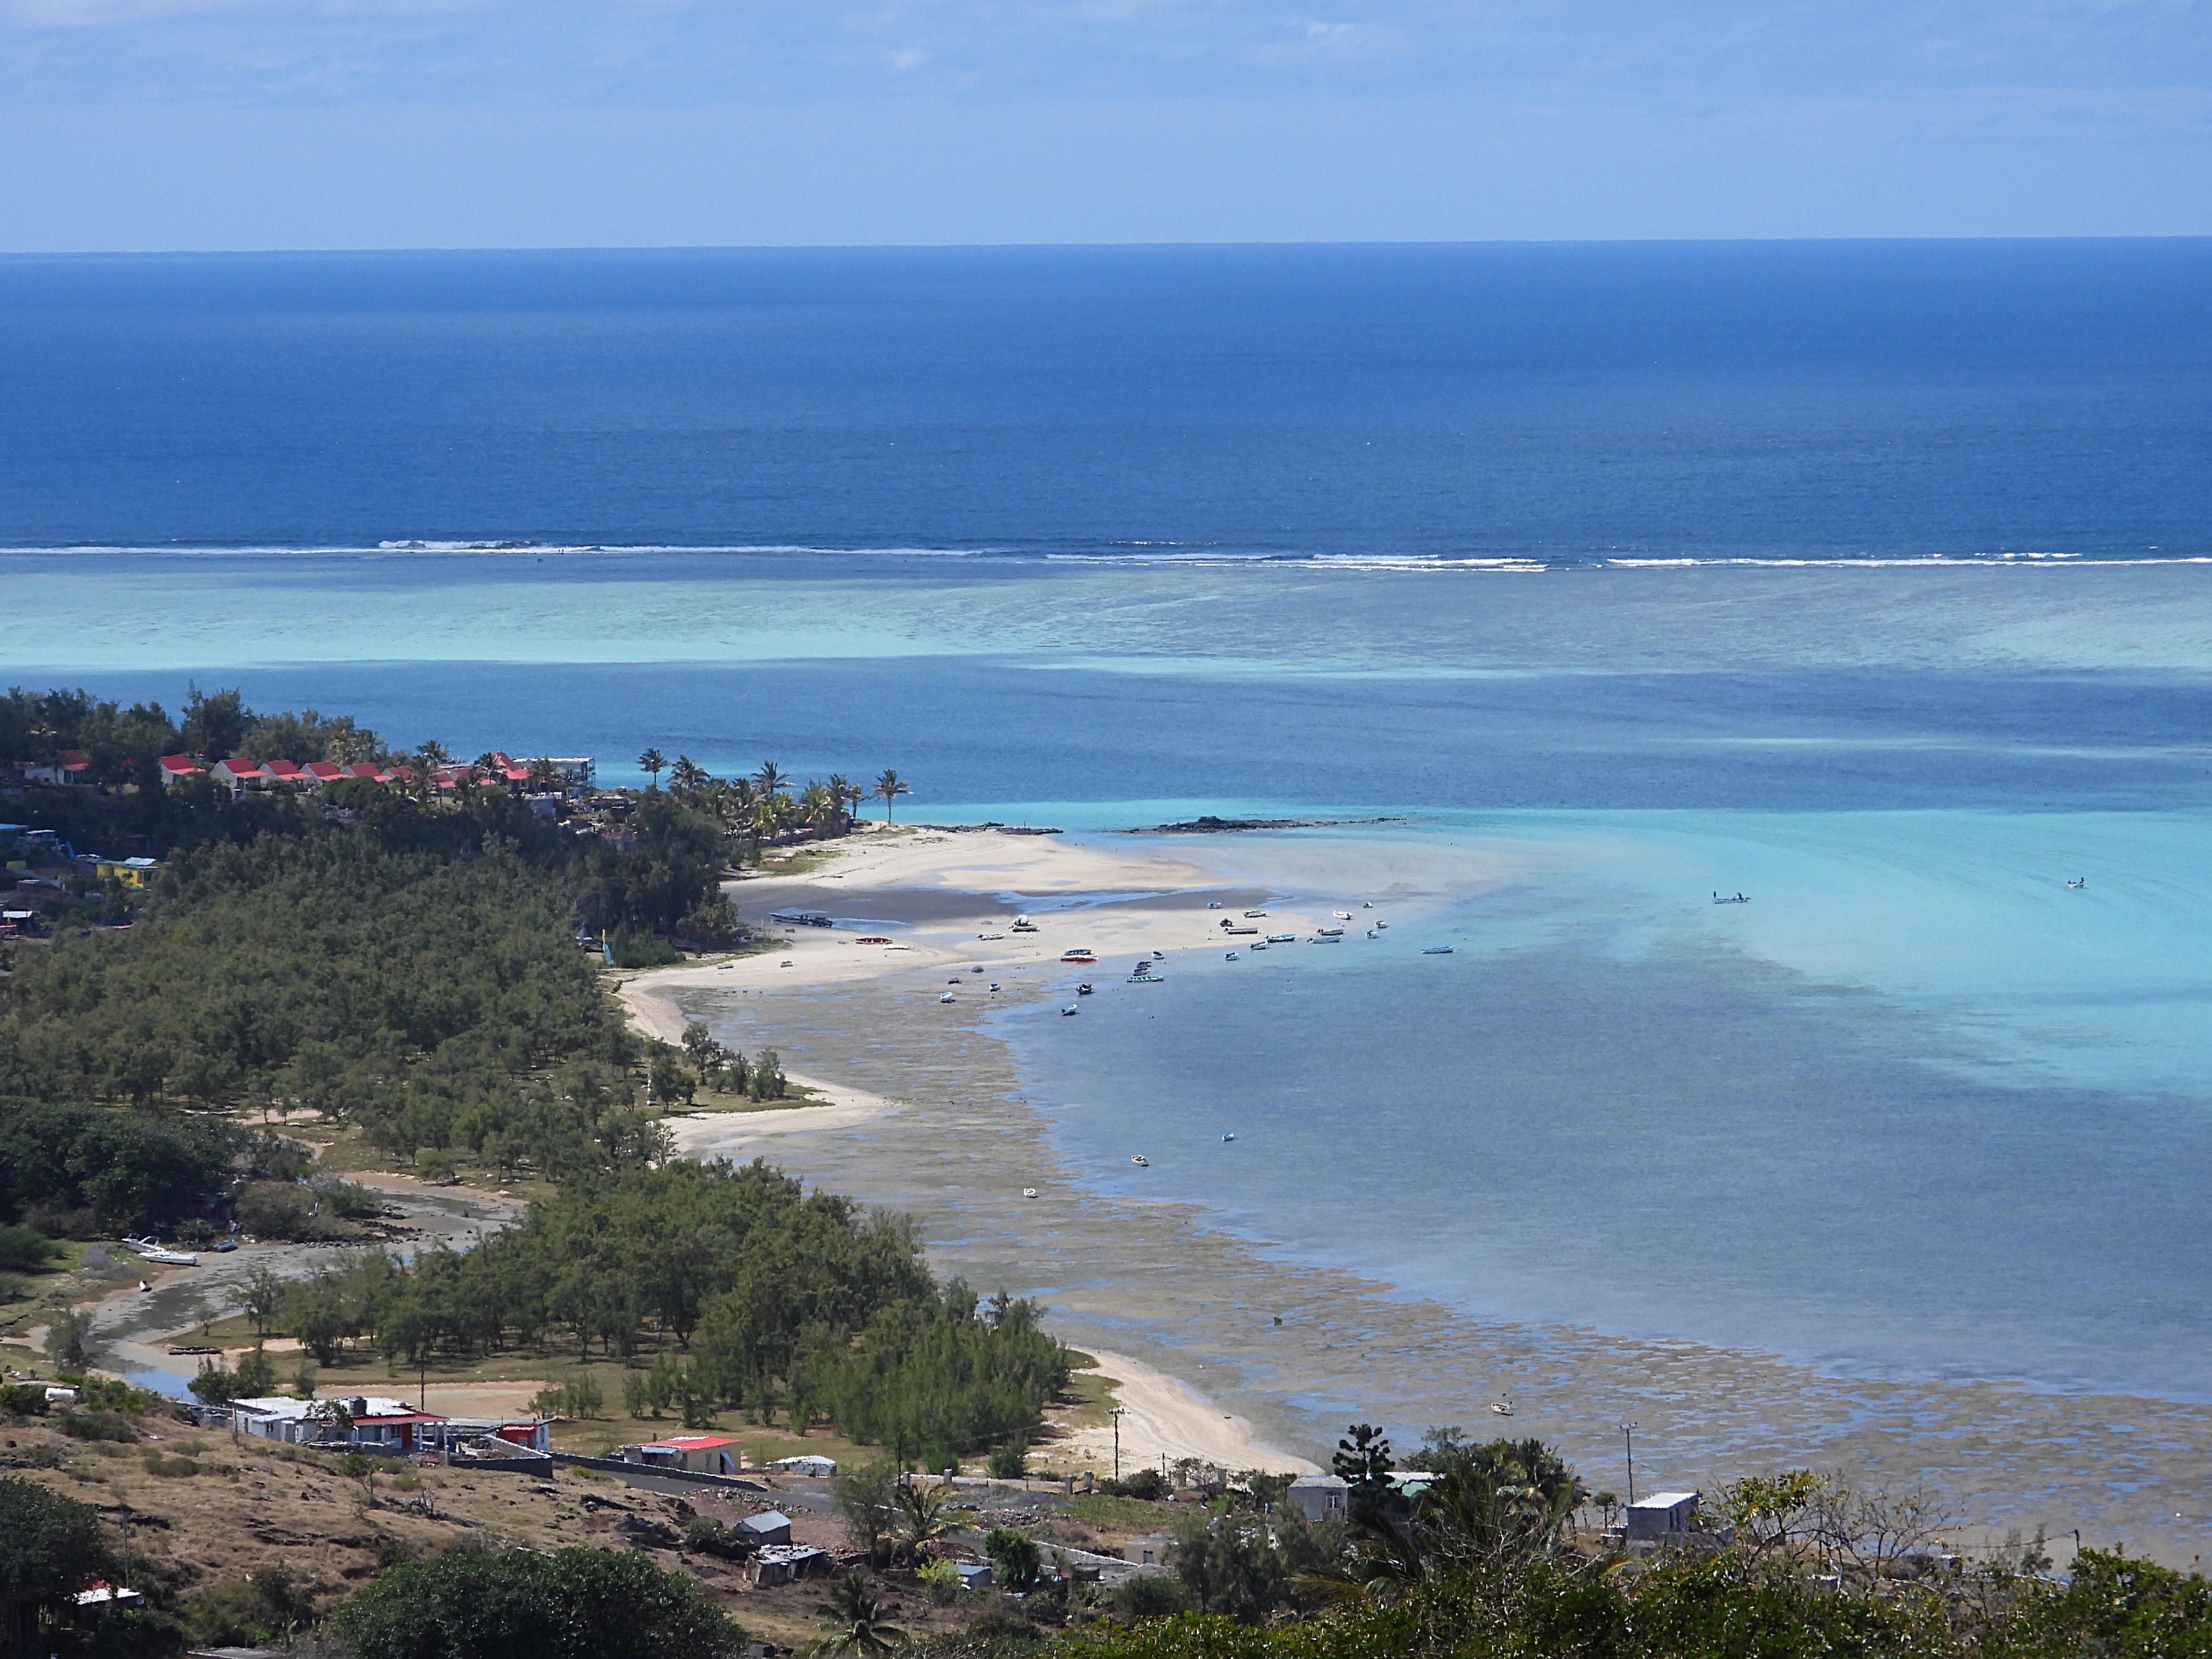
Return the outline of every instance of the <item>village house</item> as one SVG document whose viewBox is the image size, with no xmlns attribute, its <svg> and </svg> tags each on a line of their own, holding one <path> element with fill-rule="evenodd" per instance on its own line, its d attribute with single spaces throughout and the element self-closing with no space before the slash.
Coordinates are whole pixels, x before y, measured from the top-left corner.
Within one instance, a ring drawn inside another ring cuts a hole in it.
<svg viewBox="0 0 2212 1659">
<path fill-rule="evenodd" d="M 157 769 L 164 787 L 170 787 L 192 777 L 201 775 L 204 769 L 191 756 L 181 754 L 158 757 Z"/>
<path fill-rule="evenodd" d="M 269 774 L 259 763 L 246 757 L 228 757 L 216 761 L 210 771 L 216 781 L 228 785 L 235 795 L 250 785 L 267 783 L 270 780 Z"/>
<path fill-rule="evenodd" d="M 235 1401 L 230 1404 L 231 1427 L 241 1432 L 292 1443 L 336 1443 L 395 1455 L 410 1455 L 428 1443 L 428 1431 L 447 1422 L 446 1417 L 418 1411 L 402 1400 L 358 1395 L 341 1400 L 308 1400 L 274 1396 Z"/>
<path fill-rule="evenodd" d="M 1346 1517 L 1348 1485 L 1341 1477 L 1333 1474 L 1314 1474 L 1297 1477 L 1286 1491 L 1285 1500 L 1299 1510 L 1309 1522 L 1328 1518 L 1342 1519 Z"/>
<path fill-rule="evenodd" d="M 1698 1529 L 1697 1509 L 1702 1494 L 1695 1491 L 1656 1492 L 1631 1503 L 1626 1510 L 1626 1538 L 1630 1541 L 1660 1541 L 1678 1540 Z"/>
<path fill-rule="evenodd" d="M 734 1437 L 711 1435 L 687 1435 L 623 1446 L 619 1453 L 622 1461 L 703 1474 L 733 1474 L 738 1472 L 742 1459 L 741 1443 Z"/>
</svg>

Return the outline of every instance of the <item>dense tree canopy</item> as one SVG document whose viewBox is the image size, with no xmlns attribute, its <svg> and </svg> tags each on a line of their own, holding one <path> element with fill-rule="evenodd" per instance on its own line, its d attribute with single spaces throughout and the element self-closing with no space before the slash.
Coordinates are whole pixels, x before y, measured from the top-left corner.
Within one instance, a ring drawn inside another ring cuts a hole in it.
<svg viewBox="0 0 2212 1659">
<path fill-rule="evenodd" d="M 467 1255 L 428 1251 L 410 1271 L 381 1257 L 354 1261 L 298 1285 L 285 1304 L 287 1327 L 326 1363 L 349 1337 L 372 1340 L 393 1358 L 478 1354 L 556 1340 L 627 1358 L 660 1344 L 687 1352 L 677 1391 L 705 1407 L 737 1407 L 765 1417 L 787 1404 L 795 1425 L 826 1412 L 847 1435 L 936 1462 L 1030 1428 L 1068 1372 L 1066 1351 L 1039 1330 L 1034 1305 L 1002 1297 L 983 1307 L 963 1285 L 935 1284 L 904 1221 L 863 1213 L 849 1200 L 817 1192 L 766 1166 L 677 1163 L 577 1179 Z"/>
<path fill-rule="evenodd" d="M 659 1569 L 647 1557 L 630 1552 L 569 1548 L 549 1555 L 526 1551 L 464 1550 L 386 1571 L 340 1610 L 334 1622 L 357 1659 L 723 1659 L 743 1647 L 744 1632 L 709 1602 L 690 1577 Z"/>
<path fill-rule="evenodd" d="M 0 1476 L 0 1639 L 8 1653 L 27 1656 L 40 1651 L 33 1640 L 36 1618 L 41 1610 L 57 1607 L 92 1576 L 107 1568 L 110 1553 L 94 1509 L 19 1477 Z"/>
</svg>

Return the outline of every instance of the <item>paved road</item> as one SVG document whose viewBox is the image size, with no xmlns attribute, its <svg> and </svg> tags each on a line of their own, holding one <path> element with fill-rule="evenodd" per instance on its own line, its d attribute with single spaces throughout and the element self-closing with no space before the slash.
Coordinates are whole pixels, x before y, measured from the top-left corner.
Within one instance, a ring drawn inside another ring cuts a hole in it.
<svg viewBox="0 0 2212 1659">
<path fill-rule="evenodd" d="M 94 1340 L 103 1364 L 128 1376 L 135 1383 L 180 1397 L 198 1362 L 167 1354 L 168 1336 L 240 1310 L 246 1280 L 257 1267 L 265 1267 L 283 1278 L 305 1277 L 325 1262 L 342 1260 L 362 1249 L 401 1249 L 410 1253 L 434 1242 L 465 1249 L 484 1232 L 502 1225 L 519 1212 L 511 1203 L 462 1189 L 384 1188 L 371 1177 L 362 1182 L 387 1192 L 413 1238 L 358 1246 L 264 1243 L 225 1254 L 201 1251 L 199 1267 L 171 1270 L 148 1292 L 124 1290 L 94 1308 Z M 128 1261 L 118 1247 L 111 1247 L 119 1261 Z"/>
</svg>

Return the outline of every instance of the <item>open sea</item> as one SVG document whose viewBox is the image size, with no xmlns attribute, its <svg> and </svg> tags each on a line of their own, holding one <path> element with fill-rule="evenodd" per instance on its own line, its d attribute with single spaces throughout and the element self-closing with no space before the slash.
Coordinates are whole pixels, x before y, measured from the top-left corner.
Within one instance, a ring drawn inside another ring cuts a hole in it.
<svg viewBox="0 0 2212 1659">
<path fill-rule="evenodd" d="M 1485 1314 L 1769 1349 L 1856 1374 L 2022 1377 L 2042 1386 L 2212 1399 L 2212 242 L 2148 241 L 243 257 L 0 260 L 0 676 L 179 703 L 187 684 L 241 686 L 255 707 L 351 711 L 397 742 L 598 755 L 610 779 L 648 744 L 717 769 L 909 775 L 917 818 L 1041 820 L 1086 834 L 1211 813 L 1407 817 L 1342 836 L 1492 857 L 1498 885 L 1431 898 L 1385 940 L 1184 964 L 1150 998 L 1102 996 L 1080 1022 L 1013 1012 L 998 1022 L 1068 1159 L 1119 1189 L 1132 1143 L 1150 1150 L 1147 1191 L 1203 1204 L 1227 1226 Z M 1266 846 L 1217 837 L 1202 852 L 1267 880 Z"/>
</svg>

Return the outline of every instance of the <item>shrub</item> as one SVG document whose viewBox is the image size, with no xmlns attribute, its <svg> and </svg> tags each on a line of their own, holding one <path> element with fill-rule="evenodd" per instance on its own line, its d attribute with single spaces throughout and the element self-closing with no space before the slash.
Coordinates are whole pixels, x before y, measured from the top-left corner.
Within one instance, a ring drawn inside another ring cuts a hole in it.
<svg viewBox="0 0 2212 1659">
<path fill-rule="evenodd" d="M 28 1225 L 0 1225 L 0 1269 L 14 1273 L 33 1273 L 45 1269 L 61 1251 L 58 1244 Z"/>
<path fill-rule="evenodd" d="M 387 1201 L 383 1194 L 368 1187 L 340 1180 L 332 1180 L 319 1185 L 317 1190 L 325 1210 L 349 1219 L 368 1219 L 381 1215 Z"/>
<path fill-rule="evenodd" d="M 44 1385 L 33 1383 L 0 1384 L 0 1410 L 18 1416 L 44 1416 L 49 1412 Z"/>
<path fill-rule="evenodd" d="M 1024 1440 L 1018 1440 L 992 1450 L 987 1461 L 988 1474 L 994 1480 L 1020 1480 L 1027 1475 L 1026 1460 L 1027 1445 Z"/>
<path fill-rule="evenodd" d="M 1036 1540 L 1012 1528 L 994 1528 L 985 1536 L 984 1549 L 994 1565 L 997 1579 L 1001 1588 L 1013 1591 L 1025 1591 L 1036 1586 L 1042 1571 L 1042 1549 Z"/>
<path fill-rule="evenodd" d="M 916 1577 L 931 1604 L 940 1607 L 948 1606 L 957 1598 L 962 1588 L 961 1576 L 956 1564 L 948 1559 L 932 1559 L 917 1569 Z"/>
<path fill-rule="evenodd" d="M 329 1224 L 318 1218 L 318 1200 L 313 1191 L 289 1182 L 258 1182 L 241 1188 L 234 1201 L 234 1212 L 242 1230 L 268 1238 L 301 1241 L 328 1236 Z"/>
<path fill-rule="evenodd" d="M 104 1411 L 64 1413 L 57 1420 L 63 1432 L 72 1437 L 89 1441 L 133 1443 L 138 1439 L 137 1432 L 125 1419 L 114 1413 Z"/>
<path fill-rule="evenodd" d="M 144 1455 L 143 1462 L 148 1473 L 157 1477 L 177 1478 L 195 1476 L 200 1473 L 200 1465 L 189 1456 L 166 1456 L 157 1451 L 149 1450 Z"/>
<path fill-rule="evenodd" d="M 1109 1495 L 1126 1497 L 1146 1501 L 1158 1501 L 1166 1494 L 1166 1481 L 1158 1471 L 1152 1468 L 1139 1468 L 1121 1480 L 1109 1479 L 1097 1483 L 1097 1490 Z"/>
<path fill-rule="evenodd" d="M 684 960 L 680 950 L 648 934 L 618 930 L 608 935 L 605 947 L 614 966 L 623 969 L 641 969 L 674 964 Z"/>
<path fill-rule="evenodd" d="M 1147 1574 L 1129 1578 L 1118 1586 L 1107 1596 L 1107 1604 L 1113 1611 L 1131 1619 L 1170 1616 L 1190 1609 L 1190 1597 L 1179 1581 L 1165 1575 Z"/>
</svg>

